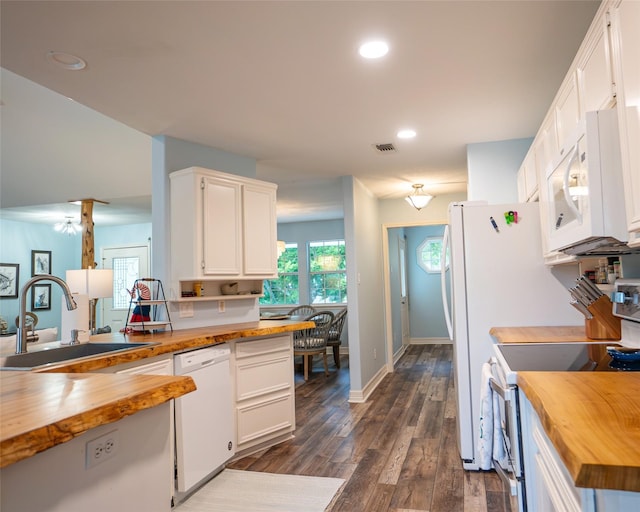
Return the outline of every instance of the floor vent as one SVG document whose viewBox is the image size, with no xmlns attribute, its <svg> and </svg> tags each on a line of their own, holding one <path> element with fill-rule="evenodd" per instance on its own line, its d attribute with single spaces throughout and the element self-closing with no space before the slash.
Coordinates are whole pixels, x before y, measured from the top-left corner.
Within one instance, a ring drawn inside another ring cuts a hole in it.
<svg viewBox="0 0 640 512">
<path fill-rule="evenodd" d="M 398 152 L 397 151 L 393 143 L 383 143 L 381 144 L 374 144 L 373 146 L 377 152 L 383 153 L 396 152 Z"/>
</svg>

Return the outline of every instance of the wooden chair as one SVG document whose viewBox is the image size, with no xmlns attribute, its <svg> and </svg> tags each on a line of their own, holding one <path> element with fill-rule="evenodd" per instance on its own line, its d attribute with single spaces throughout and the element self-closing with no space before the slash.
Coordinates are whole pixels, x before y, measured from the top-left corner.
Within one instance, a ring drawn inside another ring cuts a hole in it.
<svg viewBox="0 0 640 512">
<path fill-rule="evenodd" d="M 304 380 L 307 381 L 310 367 L 312 362 L 313 355 L 319 354 L 323 355 L 325 375 L 329 376 L 326 350 L 329 331 L 331 325 L 334 319 L 333 313 L 329 311 L 319 311 L 306 318 L 307 321 L 313 321 L 316 327 L 301 330 L 296 332 L 294 336 L 294 357 L 299 355 L 303 357 L 304 376 Z"/>
<path fill-rule="evenodd" d="M 339 350 L 341 343 L 341 336 L 347 314 L 347 308 L 344 308 L 336 314 L 334 320 L 329 329 L 329 335 L 327 343 L 327 346 L 332 347 L 334 360 L 336 367 L 340 369 L 340 363 Z"/>
<path fill-rule="evenodd" d="M 306 317 L 316 313 L 316 309 L 310 305 L 301 305 L 292 309 L 287 313 L 289 316 L 293 316 Z"/>
</svg>

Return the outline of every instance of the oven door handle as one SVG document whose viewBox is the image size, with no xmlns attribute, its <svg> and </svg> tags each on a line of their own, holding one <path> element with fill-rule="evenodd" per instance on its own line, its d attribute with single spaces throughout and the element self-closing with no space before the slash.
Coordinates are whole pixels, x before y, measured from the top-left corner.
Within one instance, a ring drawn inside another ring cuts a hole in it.
<svg viewBox="0 0 640 512">
<path fill-rule="evenodd" d="M 497 393 L 505 402 L 512 402 L 513 398 L 514 389 L 509 387 L 505 388 L 500 385 L 495 378 L 489 379 L 489 383 L 493 391 Z"/>
<path fill-rule="evenodd" d="M 497 474 L 502 481 L 508 488 L 511 496 L 516 496 L 518 493 L 518 481 L 514 478 L 510 478 L 510 474 L 506 470 L 502 468 L 497 460 L 493 459 L 494 464 L 493 464 Z"/>
</svg>

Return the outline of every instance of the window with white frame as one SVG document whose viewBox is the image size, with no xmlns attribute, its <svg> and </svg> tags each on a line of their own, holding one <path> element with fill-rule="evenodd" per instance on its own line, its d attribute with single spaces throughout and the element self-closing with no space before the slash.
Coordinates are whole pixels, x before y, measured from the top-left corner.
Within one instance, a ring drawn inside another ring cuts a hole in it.
<svg viewBox="0 0 640 512">
<path fill-rule="evenodd" d="M 417 247 L 417 261 L 419 266 L 428 273 L 439 273 L 443 271 L 442 252 L 442 237 L 428 237 Z M 444 269 L 449 268 L 448 253 L 444 265 Z"/>
<path fill-rule="evenodd" d="M 346 253 L 344 240 L 327 240 L 325 241 L 313 241 L 308 243 L 309 284 L 310 304 L 326 303 L 347 303 Z"/>
<path fill-rule="evenodd" d="M 286 243 L 284 250 L 278 259 L 278 279 L 265 280 L 263 284 L 263 297 L 260 298 L 259 303 L 263 305 L 295 304 L 299 304 L 298 245 L 295 243 Z"/>
</svg>

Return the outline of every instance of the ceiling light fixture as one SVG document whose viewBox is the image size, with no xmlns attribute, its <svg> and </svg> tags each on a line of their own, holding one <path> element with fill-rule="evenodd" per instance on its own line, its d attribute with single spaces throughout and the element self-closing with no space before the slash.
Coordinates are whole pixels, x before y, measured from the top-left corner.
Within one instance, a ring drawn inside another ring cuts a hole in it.
<svg viewBox="0 0 640 512">
<path fill-rule="evenodd" d="M 408 139 L 416 137 L 416 131 L 412 129 L 404 129 L 399 131 L 398 130 L 397 136 L 398 138 L 403 139 Z"/>
<path fill-rule="evenodd" d="M 413 192 L 405 198 L 407 202 L 413 206 L 418 211 L 425 207 L 431 200 L 433 196 L 426 194 L 423 189 L 424 184 L 413 184 Z"/>
<path fill-rule="evenodd" d="M 56 51 L 49 51 L 46 56 L 48 61 L 56 65 L 57 66 L 67 70 L 76 71 L 84 69 L 86 66 L 86 62 L 82 59 L 74 55 L 62 52 Z"/>
<path fill-rule="evenodd" d="M 359 54 L 363 57 L 369 59 L 374 59 L 382 57 L 388 53 L 389 48 L 386 42 L 382 41 L 371 41 L 361 45 L 359 49 Z"/>
<path fill-rule="evenodd" d="M 66 221 L 62 221 L 55 224 L 54 227 L 55 231 L 61 232 L 70 236 L 75 235 L 81 232 L 83 228 L 79 224 L 72 222 L 72 217 L 65 217 Z"/>
</svg>

